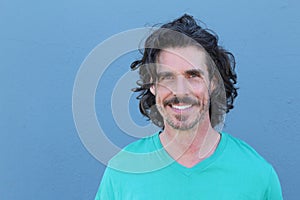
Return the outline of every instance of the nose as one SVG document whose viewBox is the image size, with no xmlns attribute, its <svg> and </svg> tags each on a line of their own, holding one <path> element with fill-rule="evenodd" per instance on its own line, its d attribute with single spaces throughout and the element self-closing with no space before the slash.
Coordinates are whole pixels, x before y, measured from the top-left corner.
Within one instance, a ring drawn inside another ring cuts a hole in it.
<svg viewBox="0 0 300 200">
<path fill-rule="evenodd" d="M 172 89 L 173 94 L 177 96 L 184 96 L 189 93 L 190 87 L 189 83 L 184 76 L 177 76 L 176 80 L 175 81 L 174 85 Z"/>
</svg>

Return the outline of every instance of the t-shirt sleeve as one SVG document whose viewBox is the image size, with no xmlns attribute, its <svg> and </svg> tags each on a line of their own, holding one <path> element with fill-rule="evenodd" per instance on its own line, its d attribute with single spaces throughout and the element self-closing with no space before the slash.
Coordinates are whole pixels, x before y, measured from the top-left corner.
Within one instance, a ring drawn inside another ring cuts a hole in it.
<svg viewBox="0 0 300 200">
<path fill-rule="evenodd" d="M 108 168 L 106 168 L 106 169 L 103 176 L 98 190 L 96 195 L 95 200 L 113 200 L 115 199 L 114 194 L 113 186 L 111 178 L 111 170 Z"/>
<path fill-rule="evenodd" d="M 279 180 L 279 179 L 273 167 L 272 166 L 269 180 L 269 184 L 266 192 L 265 199 L 266 200 L 281 200 L 283 199 L 282 194 L 281 186 Z"/>
</svg>

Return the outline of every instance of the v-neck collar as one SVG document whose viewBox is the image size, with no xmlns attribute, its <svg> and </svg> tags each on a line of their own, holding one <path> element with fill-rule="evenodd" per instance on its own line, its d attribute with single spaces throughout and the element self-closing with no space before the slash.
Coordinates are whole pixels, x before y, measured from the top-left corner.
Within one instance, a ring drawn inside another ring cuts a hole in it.
<svg viewBox="0 0 300 200">
<path fill-rule="evenodd" d="M 225 148 L 226 144 L 227 144 L 228 136 L 226 133 L 220 132 L 220 136 L 221 136 L 219 143 L 216 149 L 212 155 L 207 158 L 206 158 L 190 168 L 184 166 L 180 164 L 170 156 L 164 148 L 160 140 L 159 135 L 162 131 L 158 131 L 154 136 L 153 140 L 155 147 L 161 151 L 168 160 L 172 160 L 174 162 L 171 162 L 170 167 L 171 167 L 179 171 L 187 176 L 189 176 L 195 171 L 199 172 L 204 170 L 219 158 Z"/>
</svg>

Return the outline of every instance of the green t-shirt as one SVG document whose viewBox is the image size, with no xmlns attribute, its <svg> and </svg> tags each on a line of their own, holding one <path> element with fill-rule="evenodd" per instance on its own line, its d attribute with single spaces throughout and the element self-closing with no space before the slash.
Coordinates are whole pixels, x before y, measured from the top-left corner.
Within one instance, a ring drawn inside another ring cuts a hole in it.
<svg viewBox="0 0 300 200">
<path fill-rule="evenodd" d="M 164 149 L 159 138 L 159 132 L 149 137 L 141 139 L 129 145 L 111 160 L 104 174 L 98 191 L 95 200 L 156 200 L 160 199 L 165 200 L 248 200 L 281 200 L 282 198 L 280 183 L 276 174 L 272 166 L 268 163 L 252 148 L 244 142 L 225 133 L 221 133 L 221 139 L 216 150 L 212 155 L 191 168 L 184 167 L 172 159 Z M 131 151 L 138 154 L 130 153 Z"/>
</svg>

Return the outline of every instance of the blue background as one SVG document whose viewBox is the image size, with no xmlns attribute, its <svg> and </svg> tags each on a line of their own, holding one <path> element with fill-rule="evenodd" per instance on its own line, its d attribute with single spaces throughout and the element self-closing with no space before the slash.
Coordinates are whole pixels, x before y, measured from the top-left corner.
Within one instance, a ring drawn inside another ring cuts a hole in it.
<svg viewBox="0 0 300 200">
<path fill-rule="evenodd" d="M 280 178 L 285 199 L 298 199 L 298 188 L 300 184 L 299 132 L 300 128 L 300 82 L 298 77 L 300 58 L 300 2 L 295 0 L 249 1 L 245 0 L 203 1 L 196 0 L 184 1 L 175 0 L 169 1 L 100 1 L 92 0 L 80 1 L 76 0 L 46 1 L 31 0 L 27 1 L 0 0 L 0 135 L 0 200 L 35 199 L 93 199 L 98 187 L 105 166 L 89 154 L 79 139 L 72 116 L 72 90 L 77 71 L 84 59 L 94 47 L 112 35 L 130 29 L 167 22 L 187 12 L 205 23 L 220 36 L 220 43 L 235 54 L 237 62 L 237 70 L 240 90 L 235 109 L 227 116 L 226 131 L 248 142 L 275 167 Z M 102 106 L 110 103 L 111 82 L 116 80 L 129 69 L 129 63 L 139 56 L 133 53 L 113 64 L 118 70 L 108 71 L 101 81 L 107 86 L 98 87 L 96 96 L 99 121 L 113 134 L 109 136 L 118 146 L 123 146 L 135 139 L 122 133 L 114 123 L 109 107 Z M 133 117 L 138 121 L 143 121 L 136 108 L 137 104 L 133 99 L 131 108 Z"/>
</svg>

